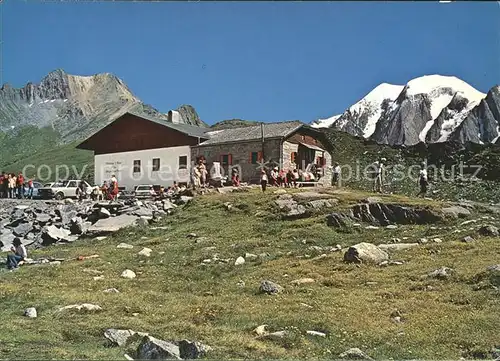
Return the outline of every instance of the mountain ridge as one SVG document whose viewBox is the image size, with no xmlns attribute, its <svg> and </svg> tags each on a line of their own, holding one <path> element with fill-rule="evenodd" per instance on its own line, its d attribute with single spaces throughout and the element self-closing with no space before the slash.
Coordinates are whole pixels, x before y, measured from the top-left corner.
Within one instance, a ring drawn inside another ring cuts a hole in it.
<svg viewBox="0 0 500 361">
<path fill-rule="evenodd" d="M 469 141 L 479 143 L 489 142 L 493 143 L 498 140 L 500 119 L 500 93 L 495 85 L 487 94 L 480 92 L 464 81 L 454 76 L 427 75 L 410 80 L 405 86 L 385 83 L 379 85 L 343 113 L 328 118 L 315 120 L 310 124 L 314 127 L 330 127 L 383 144 L 412 146 L 421 142 L 431 143 L 455 140 L 463 143 Z M 472 111 L 482 105 L 482 111 Z M 489 103 L 482 102 L 489 96 Z M 482 135 L 473 137 L 474 132 Z"/>
</svg>

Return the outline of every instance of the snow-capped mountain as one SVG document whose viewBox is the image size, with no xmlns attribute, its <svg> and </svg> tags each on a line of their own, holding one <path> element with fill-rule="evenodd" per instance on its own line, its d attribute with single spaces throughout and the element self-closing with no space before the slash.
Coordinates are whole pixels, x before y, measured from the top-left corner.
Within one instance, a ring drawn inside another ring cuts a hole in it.
<svg viewBox="0 0 500 361">
<path fill-rule="evenodd" d="M 371 139 L 383 144 L 400 145 L 412 145 L 422 142 L 444 142 L 449 140 L 468 141 L 479 143 L 495 142 L 499 139 L 500 109 L 500 90 L 498 86 L 491 89 L 487 96 L 460 79 L 451 76 L 429 75 L 413 79 L 404 86 L 382 83 L 363 98 L 340 115 L 315 121 L 311 125 L 315 127 L 331 127 L 348 132 L 354 135 Z"/>
</svg>

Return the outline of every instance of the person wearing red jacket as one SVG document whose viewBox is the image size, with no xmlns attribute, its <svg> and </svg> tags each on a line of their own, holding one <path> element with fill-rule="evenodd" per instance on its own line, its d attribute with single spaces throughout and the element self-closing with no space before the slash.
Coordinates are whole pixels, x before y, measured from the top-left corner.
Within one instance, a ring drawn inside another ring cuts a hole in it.
<svg viewBox="0 0 500 361">
<path fill-rule="evenodd" d="M 21 172 L 18 176 L 17 179 L 17 197 L 20 198 L 24 198 L 24 178 Z"/>
</svg>

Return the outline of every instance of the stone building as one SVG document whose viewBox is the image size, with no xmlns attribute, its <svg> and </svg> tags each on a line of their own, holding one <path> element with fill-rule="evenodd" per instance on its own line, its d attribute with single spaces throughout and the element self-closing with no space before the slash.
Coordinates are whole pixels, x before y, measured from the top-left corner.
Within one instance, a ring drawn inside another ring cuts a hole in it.
<svg viewBox="0 0 500 361">
<path fill-rule="evenodd" d="M 245 182 L 258 182 L 262 166 L 269 169 L 275 166 L 285 170 L 297 168 L 307 170 L 314 164 L 319 169 L 322 176 L 320 181 L 325 185 L 331 185 L 331 145 L 322 132 L 298 121 L 288 121 L 290 122 L 268 123 L 260 125 L 211 131 L 205 133 L 208 139 L 197 145 L 191 145 L 191 160 L 201 156 L 205 157 L 208 168 L 215 162 L 219 162 L 224 173 L 229 176 L 233 167 L 238 167 L 240 171 L 240 179 Z"/>
</svg>

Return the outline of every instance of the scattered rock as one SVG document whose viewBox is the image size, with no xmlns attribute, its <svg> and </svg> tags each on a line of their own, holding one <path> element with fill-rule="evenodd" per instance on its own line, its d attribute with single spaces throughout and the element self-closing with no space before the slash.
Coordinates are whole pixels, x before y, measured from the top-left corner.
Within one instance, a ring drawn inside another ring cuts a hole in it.
<svg viewBox="0 0 500 361">
<path fill-rule="evenodd" d="M 459 206 L 450 206 L 452 207 L 447 207 L 442 209 L 442 213 L 447 216 L 454 218 L 464 218 L 470 216 L 471 214 L 470 210 L 466 208 Z"/>
<path fill-rule="evenodd" d="M 298 279 L 291 281 L 292 286 L 293 285 L 300 285 L 304 284 L 313 283 L 315 282 L 315 280 L 311 278 L 300 278 L 302 279 Z"/>
<path fill-rule="evenodd" d="M 93 235 L 97 235 L 116 232 L 121 229 L 126 227 L 130 227 L 135 225 L 138 218 L 134 216 L 126 214 L 123 214 L 118 216 L 105 219 L 100 219 L 95 223 L 88 229 L 88 233 Z"/>
<path fill-rule="evenodd" d="M 484 225 L 486 226 L 482 226 L 478 231 L 479 234 L 483 236 L 493 237 L 497 237 L 500 235 L 499 230 L 497 227 L 490 225 Z"/>
<path fill-rule="evenodd" d="M 136 225 L 140 227 L 145 227 L 149 225 L 149 223 L 148 219 L 141 217 L 136 220 Z"/>
<path fill-rule="evenodd" d="M 115 248 L 128 249 L 133 249 L 133 245 L 132 245 L 125 243 L 121 243 Z"/>
<path fill-rule="evenodd" d="M 352 215 L 357 219 L 364 222 L 384 226 L 391 224 L 424 224 L 435 223 L 441 220 L 440 216 L 430 209 L 426 208 L 420 208 L 404 206 L 398 204 L 378 203 L 365 203 L 352 206 Z"/>
<path fill-rule="evenodd" d="M 343 359 L 354 360 L 373 360 L 372 358 L 367 355 L 362 351 L 358 348 L 352 348 L 344 352 L 339 355 L 339 358 Z"/>
<path fill-rule="evenodd" d="M 31 307 L 24 310 L 24 316 L 28 317 L 29 318 L 36 318 L 37 316 L 37 312 L 36 308 L 32 307 Z"/>
<path fill-rule="evenodd" d="M 143 248 L 139 253 L 138 251 L 138 255 L 148 257 L 150 257 L 152 252 L 152 249 L 148 248 Z"/>
<path fill-rule="evenodd" d="M 121 275 L 122 278 L 132 279 L 136 278 L 136 274 L 132 270 L 126 269 L 128 270 L 123 271 Z"/>
<path fill-rule="evenodd" d="M 105 293 L 120 293 L 120 291 L 118 289 L 114 288 L 109 288 L 102 291 Z"/>
<path fill-rule="evenodd" d="M 187 236 L 187 238 L 196 238 L 198 237 L 196 233 L 189 233 Z"/>
<path fill-rule="evenodd" d="M 279 340 L 285 338 L 288 334 L 288 332 L 284 330 L 280 331 L 278 331 L 270 333 L 266 333 L 260 336 L 259 337 L 259 338 L 273 340 Z"/>
<path fill-rule="evenodd" d="M 475 239 L 471 236 L 465 236 L 461 241 L 466 243 L 470 243 L 475 241 Z"/>
<path fill-rule="evenodd" d="M 109 340 L 112 345 L 122 347 L 127 345 L 131 340 L 131 338 L 136 338 L 137 336 L 141 337 L 147 336 L 147 334 L 138 332 L 128 329 L 117 329 L 109 328 L 104 333 L 104 337 Z"/>
<path fill-rule="evenodd" d="M 364 243 L 364 242 L 350 247 L 344 255 L 344 261 L 348 262 L 363 263 L 373 263 L 378 264 L 389 259 L 388 254 L 376 246 L 370 243 Z"/>
<path fill-rule="evenodd" d="M 325 333 L 311 330 L 307 330 L 306 333 L 307 334 L 312 336 L 325 337 L 326 337 L 326 334 Z"/>
<path fill-rule="evenodd" d="M 260 283 L 259 289 L 259 293 L 271 294 L 275 294 L 279 293 L 283 291 L 283 287 L 282 287 L 276 283 L 275 283 L 271 281 L 265 280 Z"/>
<path fill-rule="evenodd" d="M 100 311 L 103 309 L 99 306 L 94 304 L 86 303 L 82 303 L 84 304 L 77 304 L 65 306 L 61 308 L 59 308 L 59 311 L 61 311 L 73 309 L 80 311 L 86 311 L 91 312 L 96 311 Z"/>
<path fill-rule="evenodd" d="M 327 216 L 327 225 L 330 227 L 346 229 L 352 223 L 352 219 L 349 216 L 342 213 L 333 213 Z"/>
<path fill-rule="evenodd" d="M 182 340 L 178 342 L 180 358 L 186 360 L 198 359 L 204 357 L 212 348 L 208 346 L 196 341 Z"/>
<path fill-rule="evenodd" d="M 111 213 L 105 208 L 100 208 L 99 211 L 99 217 L 102 218 L 102 219 L 111 217 Z"/>
<path fill-rule="evenodd" d="M 256 260 L 260 257 L 259 256 L 251 253 L 246 253 L 244 258 L 246 259 L 244 260 Z"/>
<path fill-rule="evenodd" d="M 450 277 L 454 272 L 454 270 L 450 268 L 444 266 L 440 268 L 433 271 L 428 274 L 428 277 L 433 278 L 442 279 L 446 279 Z"/>
<path fill-rule="evenodd" d="M 382 244 L 378 245 L 379 248 L 384 251 L 400 251 L 412 248 L 419 246 L 419 244 L 417 243 L 398 243 L 394 244 Z"/>
<path fill-rule="evenodd" d="M 244 258 L 240 256 L 240 257 L 237 258 L 234 264 L 237 266 L 239 265 L 243 265 L 245 263 L 245 259 Z"/>
<path fill-rule="evenodd" d="M 155 338 L 151 336 L 145 336 L 142 340 L 140 344 L 137 349 L 137 358 L 141 360 L 154 360 L 152 359 L 161 360 L 170 359 L 181 360 L 179 348 L 178 346 L 170 342 L 168 342 Z"/>
<path fill-rule="evenodd" d="M 266 328 L 268 328 L 267 327 L 266 323 L 255 328 L 253 331 L 257 336 L 261 336 L 267 334 L 268 332 Z"/>
<path fill-rule="evenodd" d="M 365 229 L 370 230 L 375 230 L 379 229 L 379 227 L 377 226 L 368 225 L 370 226 L 366 226 Z"/>
<path fill-rule="evenodd" d="M 381 198 L 377 197 L 369 197 L 360 201 L 363 203 L 368 203 L 366 204 L 377 203 L 381 203 L 384 201 Z"/>
<path fill-rule="evenodd" d="M 287 191 L 284 189 L 279 189 L 275 191 L 272 193 L 279 195 L 283 194 L 287 194 Z"/>
<path fill-rule="evenodd" d="M 397 225 L 388 225 L 387 224 L 386 229 L 397 229 L 398 228 Z"/>
</svg>

